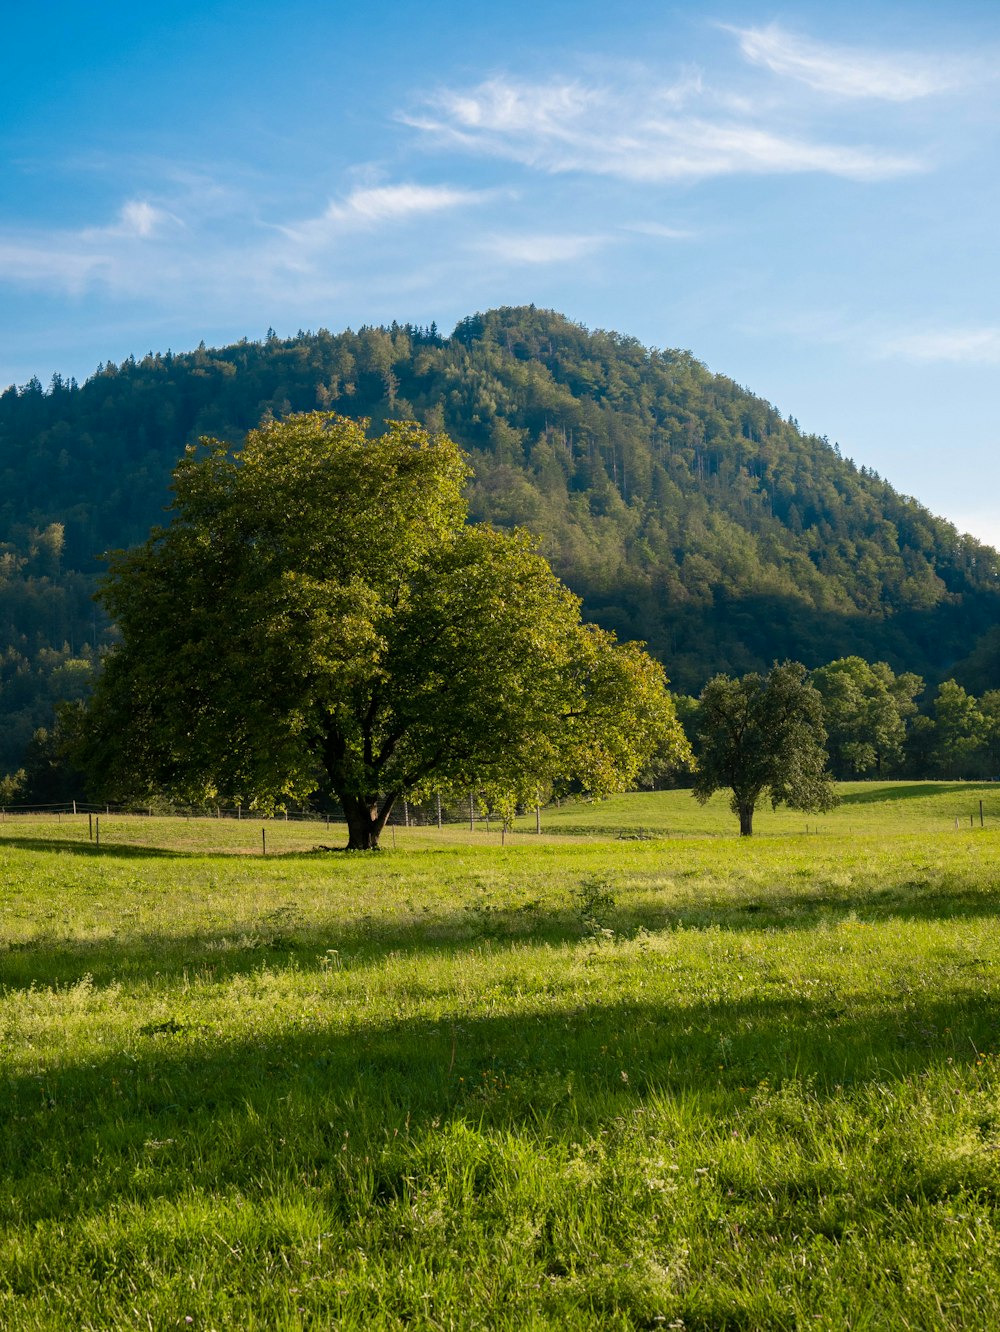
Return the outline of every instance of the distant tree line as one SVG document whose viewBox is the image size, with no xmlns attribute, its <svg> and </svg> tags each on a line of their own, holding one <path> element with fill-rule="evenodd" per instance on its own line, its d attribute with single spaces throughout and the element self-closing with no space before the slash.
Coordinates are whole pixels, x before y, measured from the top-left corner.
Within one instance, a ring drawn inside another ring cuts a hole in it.
<svg viewBox="0 0 1000 1332">
<path fill-rule="evenodd" d="M 1000 689 L 988 690 L 977 697 L 949 678 L 930 691 L 914 672 L 895 673 L 885 662 L 870 663 L 855 656 L 838 659 L 809 673 L 799 662 L 784 665 L 816 695 L 816 708 L 806 720 L 820 736 L 819 745 L 830 775 L 837 780 L 1000 780 Z M 68 683 L 72 701 L 56 703 L 53 724 L 35 729 L 24 747 L 22 764 L 0 780 L 0 803 L 44 805 L 84 797 L 117 799 L 119 794 L 84 774 L 75 753 L 84 704 L 81 699 L 94 668 L 90 654 L 51 672 L 52 687 Z M 674 695 L 675 711 L 691 749 L 692 762 L 679 764 L 675 740 L 649 759 L 637 782 L 641 787 L 698 785 L 698 765 L 704 758 L 705 699 L 719 703 L 721 690 L 764 678 L 753 674 L 740 680 L 725 675 L 714 677 L 700 696 Z M 548 798 L 552 785 L 542 777 L 535 785 Z M 489 791 L 483 791 L 484 807 L 490 807 Z"/>
<path fill-rule="evenodd" d="M 911 672 L 896 673 L 884 662 L 869 663 L 856 656 L 840 658 L 808 673 L 800 663 L 787 663 L 816 694 L 813 728 L 822 733 L 822 745 L 831 775 L 838 780 L 905 778 L 915 780 L 1000 780 L 1000 689 L 987 690 L 978 698 L 949 678 L 929 692 L 922 678 Z M 704 754 L 705 690 L 700 697 L 681 696 L 676 699 L 677 714 L 692 745 L 696 765 Z M 661 777 L 673 784 L 686 781 L 684 775 L 658 770 L 655 760 L 645 772 L 646 785 L 654 785 Z M 739 683 L 721 675 L 708 684 L 719 689 L 718 680 Z"/>
</svg>

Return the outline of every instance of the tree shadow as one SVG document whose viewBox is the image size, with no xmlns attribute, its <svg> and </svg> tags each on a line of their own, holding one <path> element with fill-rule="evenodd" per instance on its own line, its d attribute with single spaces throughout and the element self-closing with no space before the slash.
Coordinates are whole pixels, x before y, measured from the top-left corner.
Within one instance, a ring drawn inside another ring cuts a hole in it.
<svg viewBox="0 0 1000 1332">
<path fill-rule="evenodd" d="M 842 805 L 875 804 L 886 802 L 894 802 L 943 795 L 951 796 L 960 794 L 978 800 L 980 784 L 965 782 L 942 783 L 936 782 L 929 788 L 928 784 L 905 783 L 890 787 L 880 786 L 869 791 L 859 791 L 842 794 L 840 800 Z M 988 793 L 992 796 L 996 792 L 992 790 Z"/>
<path fill-rule="evenodd" d="M 121 843 L 105 840 L 99 845 L 89 841 L 73 841 L 66 839 L 19 836 L 12 837 L 0 834 L 0 847 L 13 847 L 24 850 L 35 851 L 61 852 L 80 856 L 128 859 L 142 858 L 149 859 L 161 858 L 166 860 L 204 855 L 205 851 L 190 851 L 162 848 L 138 844 Z"/>
<path fill-rule="evenodd" d="M 917 1076 L 933 1065 L 970 1064 L 996 1043 L 1000 1006 L 972 989 L 947 999 L 913 996 L 850 1012 L 835 994 L 671 1005 L 632 1002 L 577 1003 L 570 994 L 509 1015 L 468 1018 L 459 1009 L 433 1018 L 359 1022 L 231 1039 L 177 1017 L 124 1032 L 120 1051 L 35 1071 L 0 1075 L 6 1126 L 0 1145 L 0 1165 L 11 1211 L 23 1225 L 70 1218 L 119 1203 L 243 1189 L 249 1180 L 317 1180 L 327 1207 L 347 1218 L 408 1195 L 420 1143 L 458 1124 L 550 1142 L 565 1131 L 578 1140 L 637 1114 L 655 1098 L 696 1098 L 705 1123 L 724 1124 L 727 1115 L 745 1115 L 756 1087 L 793 1079 L 807 1087 L 814 1104 L 885 1077 Z M 325 1002 L 335 1003 L 341 991 L 328 983 Z M 804 1121 L 799 1130 L 807 1142 L 814 1128 Z"/>
<path fill-rule="evenodd" d="M 368 912 L 346 917 L 338 912 L 321 919 L 289 901 L 259 915 L 185 933 L 141 929 L 126 921 L 124 938 L 115 933 L 123 922 L 115 918 L 104 934 L 68 939 L 54 929 L 25 940 L 0 940 L 0 985 L 9 990 L 69 986 L 88 978 L 96 986 L 139 983 L 166 989 L 179 977 L 194 975 L 216 981 L 278 967 L 313 970 L 349 959 L 354 967 L 381 967 L 388 955 L 458 957 L 485 943 L 498 952 L 533 945 L 559 946 L 617 940 L 638 940 L 676 930 L 716 930 L 736 935 L 834 930 L 846 923 L 915 922 L 997 918 L 1000 902 L 992 885 L 982 891 L 920 878 L 916 871 L 911 879 L 872 887 L 825 885 L 771 885 L 760 894 L 679 897 L 675 888 L 667 897 L 641 887 L 624 891 L 611 884 L 595 893 L 585 887 L 567 895 L 562 904 L 547 904 L 526 894 L 519 903 L 482 893 L 461 907 L 439 910 L 412 908 L 394 918 Z"/>
<path fill-rule="evenodd" d="M 347 848 L 323 843 L 310 847 L 297 847 L 283 851 L 269 849 L 263 857 L 260 846 L 248 847 L 238 850 L 208 845 L 197 848 L 167 848 L 139 843 L 116 842 L 105 836 L 100 843 L 47 837 L 7 836 L 0 833 L 0 848 L 7 846 L 30 851 L 64 852 L 75 855 L 110 858 L 185 859 L 218 856 L 234 859 L 247 858 L 251 859 L 286 860 L 297 858 L 313 859 L 319 856 L 346 853 Z"/>
</svg>

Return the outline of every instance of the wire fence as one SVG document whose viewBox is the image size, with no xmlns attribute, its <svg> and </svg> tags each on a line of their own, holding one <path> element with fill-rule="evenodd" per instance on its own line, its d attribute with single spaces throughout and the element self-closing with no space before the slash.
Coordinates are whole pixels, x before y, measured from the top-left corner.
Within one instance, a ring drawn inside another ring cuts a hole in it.
<svg viewBox="0 0 1000 1332">
<path fill-rule="evenodd" d="M 0 807 L 0 818 L 39 815 L 78 815 L 156 817 L 271 822 L 318 823 L 328 827 L 332 824 L 347 824 L 343 808 L 335 804 L 319 808 L 302 807 L 267 813 L 249 806 L 235 805 L 178 805 L 160 802 L 150 805 L 104 803 L 72 799 L 48 804 L 7 804 Z M 503 821 L 471 793 L 460 803 L 435 800 L 414 803 L 405 799 L 396 801 L 386 823 L 387 827 L 426 827 L 463 826 L 501 829 Z M 521 816 L 534 814 L 536 830 L 540 830 L 541 807 L 518 809 Z"/>
</svg>

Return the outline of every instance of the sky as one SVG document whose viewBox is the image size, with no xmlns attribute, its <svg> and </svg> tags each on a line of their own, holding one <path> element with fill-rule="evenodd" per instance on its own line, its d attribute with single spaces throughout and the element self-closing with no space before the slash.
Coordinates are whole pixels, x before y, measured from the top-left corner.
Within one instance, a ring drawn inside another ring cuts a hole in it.
<svg viewBox="0 0 1000 1332">
<path fill-rule="evenodd" d="M 103 361 L 299 331 L 408 321 L 449 331 L 464 316 L 501 305 L 533 303 L 660 348 L 680 347 L 759 395 L 977 537 L 1000 546 L 1000 4 L 871 0 L 777 5 L 514 0 L 492 7 L 446 0 L 328 0 L 83 5 L 40 1 L 5 13 L 5 72 L 0 101 L 0 387 L 58 373 L 84 380 Z"/>
</svg>

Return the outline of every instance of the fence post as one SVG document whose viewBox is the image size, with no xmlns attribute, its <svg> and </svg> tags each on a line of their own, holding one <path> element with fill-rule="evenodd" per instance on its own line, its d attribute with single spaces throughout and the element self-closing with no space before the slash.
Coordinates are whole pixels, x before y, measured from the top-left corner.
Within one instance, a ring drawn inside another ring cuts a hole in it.
<svg viewBox="0 0 1000 1332">
<path fill-rule="evenodd" d="M 475 806 L 474 805 L 474 792 L 470 790 L 469 799 L 469 821 L 470 831 L 474 831 Z"/>
<path fill-rule="evenodd" d="M 536 820 L 536 834 L 540 834 L 541 830 L 540 823 L 540 807 L 537 803 L 535 808 Z"/>
<path fill-rule="evenodd" d="M 438 830 L 441 830 L 442 826 L 442 813 L 440 793 L 436 793 L 436 813 Z"/>
<path fill-rule="evenodd" d="M 266 857 L 266 828 L 262 826 L 261 832 L 262 838 L 262 855 Z"/>
</svg>

